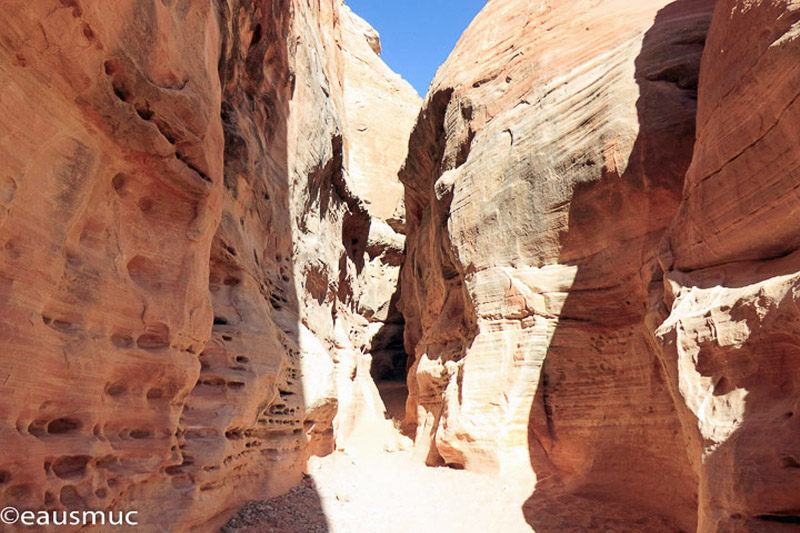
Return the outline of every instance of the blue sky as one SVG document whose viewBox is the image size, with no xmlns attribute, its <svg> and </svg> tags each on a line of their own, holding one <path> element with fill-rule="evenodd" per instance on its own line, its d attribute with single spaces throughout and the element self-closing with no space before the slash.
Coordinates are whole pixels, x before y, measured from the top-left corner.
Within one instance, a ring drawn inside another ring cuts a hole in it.
<svg viewBox="0 0 800 533">
<path fill-rule="evenodd" d="M 381 35 L 383 60 L 413 85 L 423 98 L 438 67 L 445 61 L 463 32 L 475 16 L 487 4 L 485 0 L 346 0 L 347 5 L 357 14 L 369 22 Z"/>
</svg>

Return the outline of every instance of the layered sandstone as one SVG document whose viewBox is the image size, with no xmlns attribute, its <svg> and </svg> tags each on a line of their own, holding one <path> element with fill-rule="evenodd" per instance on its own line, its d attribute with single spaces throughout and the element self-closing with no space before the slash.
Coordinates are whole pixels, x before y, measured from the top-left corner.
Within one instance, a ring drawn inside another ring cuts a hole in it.
<svg viewBox="0 0 800 533">
<path fill-rule="evenodd" d="M 330 452 L 339 426 L 365 412 L 383 418 L 380 402 L 369 378 L 370 319 L 386 320 L 394 286 L 368 294 L 364 263 L 376 271 L 397 269 L 398 236 L 376 237 L 390 208 L 370 212 L 370 194 L 394 208 L 402 196 L 394 176 L 405 155 L 402 127 L 410 129 L 418 96 L 379 61 L 375 35 L 340 2 L 113 2 L 64 0 L 60 2 L 6 2 L 0 27 L 2 210 L 0 225 L 3 329 L 0 490 L 5 504 L 30 509 L 136 509 L 144 531 L 208 529 L 245 500 L 281 492 L 297 482 L 309 453 Z M 401 117 L 391 136 L 381 122 L 374 126 L 369 117 Z M 361 99 L 344 98 L 348 83 L 360 86 Z"/>
<path fill-rule="evenodd" d="M 418 116 L 419 96 L 380 60 L 380 36 L 338 0 L 218 0 L 207 2 L 64 0 L 49 3 L 12 0 L 0 7 L 0 299 L 5 316 L 0 327 L 0 495 L 4 504 L 26 509 L 137 509 L 142 531 L 212 530 L 246 499 L 264 499 L 297 484 L 310 456 L 369 443 L 399 447 L 373 379 L 404 373 L 403 327 L 410 366 L 406 426 L 424 462 L 500 474 L 535 489 L 523 509 L 528 522 L 539 533 L 597 531 L 778 532 L 798 527 L 800 509 L 796 287 L 800 268 L 796 188 L 800 173 L 800 8 L 792 0 L 490 1 L 440 70 Z"/>
<path fill-rule="evenodd" d="M 680 208 L 672 223 L 659 258 L 664 274 L 662 304 L 653 309 L 652 322 L 672 392 L 680 409 L 685 441 L 699 478 L 699 531 L 779 532 L 796 530 L 800 517 L 800 364 L 797 353 L 798 289 L 800 270 L 797 189 L 800 178 L 800 5 L 796 2 L 754 2 L 726 0 L 718 2 L 703 58 L 697 117 L 697 140 Z"/>
<path fill-rule="evenodd" d="M 540 480 L 529 507 L 529 522 L 538 531 L 585 531 L 589 524 L 651 531 L 694 530 L 696 475 L 684 449 L 680 421 L 644 319 L 660 240 L 680 202 L 684 176 L 692 155 L 698 69 L 713 1 L 590 2 L 494 0 L 472 23 L 435 79 L 410 142 L 410 154 L 400 178 L 406 186 L 407 255 L 402 274 L 402 310 L 407 321 L 406 348 L 413 361 L 409 382 L 408 426 L 416 428 L 417 446 L 428 462 L 510 474 L 532 469 Z M 565 494 L 580 495 L 583 501 L 563 500 Z"/>
<path fill-rule="evenodd" d="M 800 9 L 791 1 L 564 2 L 494 1 L 473 22 L 435 79 L 411 138 L 409 157 L 400 177 L 407 189 L 407 256 L 401 276 L 407 348 L 412 359 L 407 426 L 416 429 L 417 448 L 427 462 L 512 474 L 528 462 L 539 481 L 523 512 L 536 531 L 791 531 L 798 523 L 798 386 L 794 335 L 798 270 L 796 189 L 800 172 L 798 141 L 800 74 Z"/>
</svg>

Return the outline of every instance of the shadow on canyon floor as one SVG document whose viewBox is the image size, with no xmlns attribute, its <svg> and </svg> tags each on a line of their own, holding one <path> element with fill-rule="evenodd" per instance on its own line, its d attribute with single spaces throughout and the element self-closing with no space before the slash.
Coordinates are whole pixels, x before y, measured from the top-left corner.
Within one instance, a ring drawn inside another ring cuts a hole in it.
<svg viewBox="0 0 800 533">
<path fill-rule="evenodd" d="M 710 1 L 678 0 L 660 10 L 646 33 L 634 66 L 639 95 L 636 105 L 639 132 L 622 176 L 606 168 L 600 181 L 576 183 L 570 205 L 568 230 L 563 236 L 559 264 L 578 266 L 577 275 L 564 305 L 545 360 L 529 421 L 530 462 L 540 482 L 522 509 L 527 521 L 539 533 L 558 533 L 601 530 L 662 532 L 695 531 L 696 477 L 689 464 L 678 415 L 644 320 L 648 307 L 648 280 L 659 283 L 654 260 L 660 238 L 680 203 L 683 179 L 692 156 L 699 62 L 710 14 Z M 698 27 L 686 32 L 686 12 L 698 16 Z"/>
<path fill-rule="evenodd" d="M 328 533 L 329 527 L 327 519 L 320 501 L 318 490 L 311 476 L 305 476 L 301 484 L 293 488 L 286 494 L 267 501 L 251 502 L 246 505 L 221 529 L 221 533 Z"/>
</svg>

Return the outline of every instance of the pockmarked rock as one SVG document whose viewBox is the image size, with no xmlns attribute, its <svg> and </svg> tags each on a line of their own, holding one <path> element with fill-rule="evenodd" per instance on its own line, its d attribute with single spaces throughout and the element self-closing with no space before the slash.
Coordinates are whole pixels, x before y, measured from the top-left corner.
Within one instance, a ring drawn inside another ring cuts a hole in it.
<svg viewBox="0 0 800 533">
<path fill-rule="evenodd" d="M 370 277 L 397 274 L 402 240 L 392 229 L 367 244 L 371 224 L 395 215 L 403 193 L 396 176 L 420 98 L 379 60 L 379 38 L 341 2 L 151 2 L 82 0 L 57 2 L 4 2 L 0 19 L 0 167 L 0 298 L 2 305 L 0 380 L 0 493 L 4 504 L 24 509 L 136 509 L 142 532 L 218 527 L 247 500 L 281 494 L 300 481 L 309 454 L 327 454 L 352 431 L 348 421 L 384 410 L 378 394 L 369 395 L 370 340 L 387 316 L 395 286 L 372 289 Z M 380 116 L 398 119 L 391 131 Z M 346 86 L 360 87 L 357 93 L 345 98 Z M 348 343 L 338 342 L 340 330 L 347 331 Z"/>
</svg>

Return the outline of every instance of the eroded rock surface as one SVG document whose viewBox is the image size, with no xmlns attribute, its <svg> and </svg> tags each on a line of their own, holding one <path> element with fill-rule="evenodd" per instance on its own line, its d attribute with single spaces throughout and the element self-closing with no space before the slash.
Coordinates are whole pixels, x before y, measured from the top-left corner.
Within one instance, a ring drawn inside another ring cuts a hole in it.
<svg viewBox="0 0 800 533">
<path fill-rule="evenodd" d="M 363 413 L 382 419 L 382 406 L 369 376 L 370 320 L 386 320 L 394 286 L 370 290 L 367 277 L 398 270 L 402 236 L 379 231 L 401 202 L 396 172 L 405 156 L 405 142 L 419 97 L 379 60 L 377 35 L 339 2 L 189 2 L 64 0 L 49 2 L 5 2 L 0 10 L 0 79 L 2 187 L 0 293 L 3 304 L 0 431 L 0 487 L 4 504 L 26 509 L 136 509 L 144 531 L 211 529 L 247 499 L 280 493 L 298 482 L 309 454 L 330 452 L 339 426 L 346 432 Z M 398 117 L 397 129 L 391 132 L 370 117 Z M 348 82 L 361 88 L 355 100 L 343 97 Z"/>
<path fill-rule="evenodd" d="M 407 425 L 416 426 L 417 446 L 429 463 L 452 464 L 510 475 L 532 467 L 540 481 L 530 503 L 530 522 L 537 531 L 585 531 L 581 517 L 604 506 L 596 502 L 618 502 L 627 511 L 607 505 L 608 527 L 629 527 L 644 516 L 649 531 L 694 528 L 696 478 L 685 451 L 679 418 L 644 321 L 660 240 L 680 202 L 684 176 L 692 156 L 698 70 L 713 3 L 708 1 L 590 2 L 529 2 L 495 0 L 480 13 L 436 77 L 411 140 L 409 158 L 400 178 L 406 186 L 407 256 L 402 275 L 402 309 L 407 322 L 406 347 L 413 360 Z M 555 502 L 550 498 L 567 493 L 587 498 L 586 503 Z"/>
<path fill-rule="evenodd" d="M 800 179 L 800 5 L 796 2 L 753 2 L 726 0 L 717 3 L 703 59 L 697 118 L 697 142 L 685 185 L 683 202 L 670 228 L 659 259 L 665 271 L 663 306 L 653 314 L 653 323 L 674 398 L 685 407 L 682 413 L 684 435 L 700 481 L 700 531 L 778 532 L 795 530 L 800 522 L 800 366 L 797 351 L 797 291 L 799 274 L 797 188 Z"/>
<path fill-rule="evenodd" d="M 406 349 L 411 358 L 405 428 L 416 435 L 417 460 L 490 473 L 535 489 L 522 510 L 537 533 L 597 531 L 778 532 L 795 530 L 800 519 L 800 403 L 796 347 L 800 155 L 800 8 L 793 0 L 491 1 L 469 28 L 436 78 L 419 114 L 420 97 L 380 60 L 380 37 L 339 0 L 6 1 L 0 9 L 0 300 L 4 314 L 0 330 L 0 498 L 21 509 L 137 509 L 142 531 L 212 530 L 245 501 L 280 494 L 299 482 L 310 455 L 341 449 L 343 458 L 367 439 L 401 449 L 372 379 L 403 374 Z"/>
<path fill-rule="evenodd" d="M 796 322 L 798 137 L 798 20 L 796 1 L 529 2 L 494 0 L 481 12 L 438 73 L 411 138 L 409 157 L 400 177 L 406 187 L 407 255 L 401 277 L 406 346 L 413 361 L 406 426 L 416 430 L 418 453 L 429 463 L 516 474 L 528 464 L 539 481 L 524 510 L 535 531 L 791 531 L 798 523 L 798 385 L 794 335 Z"/>
</svg>

